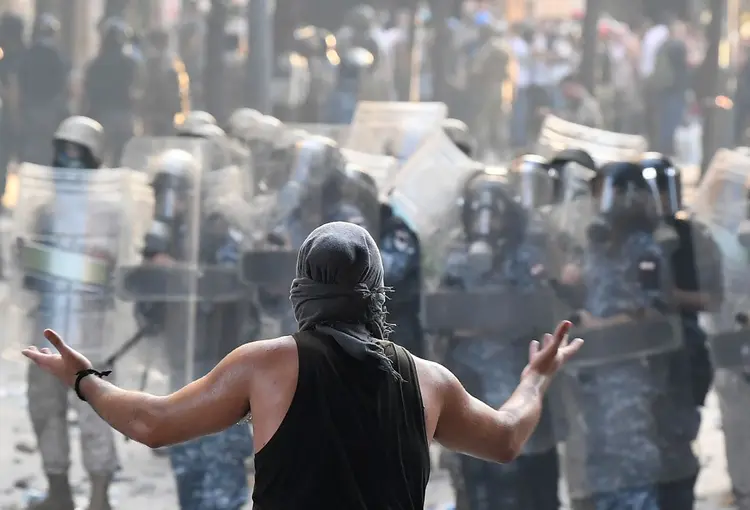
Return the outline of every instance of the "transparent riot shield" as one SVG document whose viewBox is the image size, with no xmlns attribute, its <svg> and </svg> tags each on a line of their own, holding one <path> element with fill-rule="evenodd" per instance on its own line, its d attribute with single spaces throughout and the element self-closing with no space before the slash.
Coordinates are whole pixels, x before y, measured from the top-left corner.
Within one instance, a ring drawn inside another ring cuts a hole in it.
<svg viewBox="0 0 750 510">
<path fill-rule="evenodd" d="M 720 257 L 720 266 L 722 270 L 723 298 L 721 306 L 714 310 L 703 314 L 702 323 L 709 336 L 709 343 L 715 367 L 744 374 L 750 373 L 750 281 L 750 181 L 747 175 L 747 169 L 750 165 L 750 155 L 733 151 L 721 150 L 716 154 L 701 184 L 697 189 L 694 204 L 695 219 L 708 227 L 719 253 L 715 254 L 714 247 L 696 238 L 694 249 L 698 268 L 705 270 L 700 274 L 701 280 L 706 280 L 711 267 L 716 265 L 716 256 Z"/>
<path fill-rule="evenodd" d="M 429 248 L 425 254 L 428 274 L 441 263 L 450 243 L 450 237 L 460 225 L 455 210 L 462 195 L 462 190 L 467 177 L 480 169 L 481 165 L 465 156 L 447 137 L 441 130 L 437 130 L 410 159 L 407 165 L 399 172 L 389 196 L 389 204 L 395 216 L 401 218 L 412 231 L 416 233 L 422 245 Z"/>
<path fill-rule="evenodd" d="M 395 181 L 400 169 L 399 161 L 392 157 L 370 154 L 351 150 L 343 149 L 342 152 L 347 161 L 357 166 L 372 177 L 377 185 L 381 199 L 386 200 L 395 183 Z"/>
<path fill-rule="evenodd" d="M 583 229 L 567 228 L 569 232 L 583 232 L 582 237 L 574 238 L 559 279 L 561 288 L 578 307 L 570 337 L 583 337 L 585 344 L 559 378 L 561 404 L 552 408 L 557 414 L 555 423 L 565 425 L 564 464 L 569 493 L 575 504 L 599 504 L 601 498 L 624 497 L 619 491 L 631 491 L 636 498 L 641 487 L 692 477 L 696 469 L 688 435 L 680 427 L 687 426 L 687 420 L 667 411 L 671 409 L 695 415 L 695 406 L 689 402 L 683 407 L 670 399 L 678 394 L 682 404 L 689 392 L 675 392 L 674 377 L 683 368 L 681 356 L 683 344 L 681 321 L 672 304 L 673 275 L 672 252 L 659 244 L 657 232 L 667 225 L 660 224 L 654 195 L 643 183 L 638 191 L 604 190 L 586 199 L 591 208 Z M 622 211 L 605 216 L 600 211 L 610 197 L 619 204 L 629 204 L 626 216 Z"/>
<path fill-rule="evenodd" d="M 169 240 L 157 249 L 147 246 L 143 252 L 149 254 L 136 261 L 129 247 L 121 247 L 122 251 L 130 254 L 116 270 L 116 290 L 120 299 L 134 304 L 139 329 L 117 352 L 130 348 L 142 339 L 151 347 L 143 373 L 141 386 L 148 385 L 150 391 L 173 391 L 204 375 L 239 343 L 227 336 L 227 328 L 240 329 L 225 323 L 229 310 L 246 296 L 246 287 L 236 278 L 237 268 L 231 257 L 224 257 L 225 249 L 231 256 L 232 238 L 225 222 L 217 221 L 215 211 L 209 212 L 207 203 L 219 204 L 221 200 L 204 187 L 203 168 L 199 167 L 187 186 L 158 193 L 155 198 L 155 214 L 150 231 L 159 230 Z M 167 206 L 176 212 L 166 222 L 159 212 Z M 168 382 L 167 388 L 152 386 L 159 381 Z M 219 189 L 226 185 L 213 183 Z"/>
<path fill-rule="evenodd" d="M 587 151 L 598 165 L 613 161 L 621 161 L 634 160 L 647 150 L 648 144 L 645 138 L 641 136 L 613 132 L 589 127 L 577 124 L 564 120 L 549 114 L 545 119 L 542 126 L 537 144 L 537 151 L 540 155 L 550 158 L 560 151 L 569 148 L 581 149 Z"/>
<path fill-rule="evenodd" d="M 125 210 L 126 197 L 136 189 L 124 178 L 128 172 L 106 169 L 95 170 L 63 169 L 24 164 L 19 171 L 19 201 L 14 213 L 12 232 L 14 269 L 11 284 L 6 334 L 2 338 L 8 359 L 18 360 L 20 344 L 46 346 L 42 333 L 45 328 L 54 329 L 70 344 L 95 362 L 101 361 L 117 339 L 116 300 L 112 283 L 114 267 L 118 262 L 119 247 L 123 243 L 132 243 L 127 238 L 132 232 L 125 223 L 130 219 Z"/>
<path fill-rule="evenodd" d="M 447 106 L 442 103 L 382 102 L 366 102 L 359 102 L 344 148 L 372 154 L 393 156 L 403 164 L 413 155 L 432 134 L 441 130 L 442 123 L 447 117 Z"/>
<path fill-rule="evenodd" d="M 121 162 L 121 167 L 136 170 L 148 171 L 153 168 L 153 161 L 166 151 L 174 149 L 183 150 L 191 154 L 199 161 L 208 168 L 212 157 L 213 147 L 211 141 L 187 137 L 134 137 L 124 147 Z"/>
</svg>

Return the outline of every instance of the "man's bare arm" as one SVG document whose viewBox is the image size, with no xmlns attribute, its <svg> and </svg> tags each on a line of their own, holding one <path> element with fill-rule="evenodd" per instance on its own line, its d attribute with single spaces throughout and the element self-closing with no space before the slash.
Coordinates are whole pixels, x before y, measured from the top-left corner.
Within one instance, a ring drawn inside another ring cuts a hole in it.
<svg viewBox="0 0 750 510">
<path fill-rule="evenodd" d="M 153 448 L 174 444 L 221 431 L 240 421 L 250 411 L 249 400 L 250 374 L 267 348 L 267 342 L 256 342 L 242 346 L 228 355 L 206 376 L 167 396 L 156 396 L 146 393 L 125 390 L 96 377 L 88 377 L 82 380 L 81 391 L 94 410 L 115 429 L 134 440 Z"/>
<path fill-rule="evenodd" d="M 543 396 L 549 384 L 549 378 L 532 372 L 525 375 L 516 390 L 506 403 L 496 411 L 468 393 L 456 377 L 444 367 L 437 366 L 442 378 L 441 387 L 442 405 L 434 438 L 446 448 L 478 458 L 490 461 L 505 463 L 513 460 L 519 455 L 524 445 L 538 424 L 541 414 Z"/>
</svg>

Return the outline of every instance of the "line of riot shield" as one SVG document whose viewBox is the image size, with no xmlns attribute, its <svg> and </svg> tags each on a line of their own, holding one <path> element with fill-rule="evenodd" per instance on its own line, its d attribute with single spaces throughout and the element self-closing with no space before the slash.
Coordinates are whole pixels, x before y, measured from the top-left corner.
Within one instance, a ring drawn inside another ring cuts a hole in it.
<svg viewBox="0 0 750 510">
<path fill-rule="evenodd" d="M 443 122 L 447 117 L 447 106 L 442 103 L 382 102 L 362 101 L 358 104 L 352 124 L 349 131 L 347 140 L 343 147 L 361 152 L 395 157 L 402 165 L 437 131 L 441 131 Z"/>
<path fill-rule="evenodd" d="M 25 164 L 19 168 L 19 199 L 13 217 L 13 260 L 16 267 L 12 279 L 9 319 L 3 341 L 42 346 L 45 342 L 41 333 L 47 328 L 54 329 L 72 346 L 80 351 L 95 363 L 103 360 L 118 342 L 121 325 L 113 281 L 114 267 L 118 264 L 121 246 L 127 246 L 133 251 L 134 241 L 132 237 L 139 229 L 139 212 L 128 208 L 134 201 L 147 210 L 150 205 L 145 180 L 131 180 L 127 170 L 55 168 Z"/>
<path fill-rule="evenodd" d="M 648 144 L 645 137 L 614 132 L 588 127 L 561 119 L 553 115 L 548 115 L 544 120 L 537 143 L 537 152 L 544 157 L 551 158 L 560 151 L 571 148 L 584 150 L 590 154 L 598 165 L 614 161 L 623 161 L 634 160 L 647 150 Z"/>
<path fill-rule="evenodd" d="M 693 209 L 696 219 L 708 227 L 719 250 L 722 271 L 723 299 L 721 306 L 714 310 L 703 314 L 702 322 L 709 335 L 709 342 L 715 367 L 739 373 L 750 374 L 750 267 L 750 184 L 746 171 L 750 164 L 750 156 L 733 151 L 721 150 L 715 156 L 705 177 L 696 192 Z M 707 279 L 706 270 L 701 274 L 700 269 L 710 268 L 716 255 L 713 248 L 697 237 L 694 244 L 696 263 L 701 280 Z"/>
<path fill-rule="evenodd" d="M 673 403 L 666 399 L 675 395 L 673 381 L 677 369 L 672 367 L 683 348 L 682 324 L 672 302 L 673 277 L 672 256 L 675 244 L 665 233 L 669 228 L 660 217 L 655 194 L 644 177 L 640 166 L 632 163 L 611 163 L 602 167 L 591 187 L 591 196 L 583 200 L 592 205 L 584 229 L 566 228 L 568 232 L 584 232 L 582 237 L 574 240 L 561 272 L 560 282 L 579 305 L 571 336 L 582 337 L 586 343 L 559 377 L 561 405 L 551 407 L 559 416 L 554 421 L 565 426 L 564 470 L 573 505 L 599 505 L 604 500 L 622 499 L 621 506 L 626 506 L 631 498 L 652 498 L 656 484 L 690 478 L 698 471 L 689 440 L 681 442 L 677 432 L 669 428 L 678 426 L 675 416 L 666 415 Z M 683 449 L 678 452 L 664 447 L 670 441 L 676 441 Z M 696 407 L 689 402 L 679 410 L 695 415 Z"/>
<path fill-rule="evenodd" d="M 387 197 L 394 185 L 401 167 L 395 158 L 388 156 L 383 156 L 371 154 L 345 149 L 341 150 L 347 162 L 355 165 L 371 176 L 374 180 L 377 186 L 379 196 L 383 201 L 387 201 Z"/>
<path fill-rule="evenodd" d="M 148 235 L 143 242 L 142 258 L 124 257 L 116 272 L 116 291 L 120 299 L 134 304 L 139 325 L 148 335 L 152 347 L 146 372 L 163 375 L 159 379 L 168 381 L 168 391 L 173 391 L 206 374 L 229 352 L 239 345 L 237 320 L 228 318 L 240 314 L 239 305 L 247 295 L 247 287 L 236 278 L 239 247 L 233 239 L 226 222 L 215 214 L 217 210 L 208 210 L 207 203 L 222 204 L 221 200 L 204 188 L 203 173 L 207 171 L 189 152 L 170 152 L 171 161 L 155 160 L 149 169 L 155 200 L 154 213 Z M 215 184 L 217 189 L 228 189 L 224 183 Z M 154 233 L 160 233 L 158 242 L 152 241 Z"/>
</svg>

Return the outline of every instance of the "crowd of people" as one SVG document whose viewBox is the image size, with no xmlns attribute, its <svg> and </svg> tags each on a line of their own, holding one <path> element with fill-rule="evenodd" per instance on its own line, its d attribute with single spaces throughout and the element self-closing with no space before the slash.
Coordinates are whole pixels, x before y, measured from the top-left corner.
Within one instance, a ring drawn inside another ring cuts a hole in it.
<svg viewBox="0 0 750 510">
<path fill-rule="evenodd" d="M 246 463 L 255 454 L 255 503 L 262 508 L 300 508 L 311 501 L 350 508 L 422 508 L 430 466 L 429 440 L 471 456 L 445 457 L 460 510 L 557 510 L 562 472 L 573 509 L 693 510 L 700 466 L 693 450 L 706 397 L 713 383 L 721 401 L 730 471 L 738 510 L 750 506 L 748 471 L 748 361 L 741 355 L 748 344 L 747 226 L 750 221 L 747 150 L 721 151 L 690 205 L 683 203 L 681 170 L 673 159 L 675 134 L 690 110 L 692 77 L 705 51 L 697 33 L 679 20 L 651 24 L 642 33 L 610 19 L 600 22 L 596 87 L 590 91 L 580 77 L 580 19 L 508 27 L 481 8 L 449 21 L 453 42 L 445 51 L 450 92 L 443 106 L 412 104 L 412 113 L 352 122 L 361 101 L 377 101 L 383 112 L 416 89 L 404 90 L 406 34 L 400 22 L 361 5 L 336 35 L 314 27 L 300 27 L 276 68 L 274 116 L 243 107 L 242 29 L 228 35 L 222 106 L 209 114 L 199 78 L 205 66 L 200 19 L 182 25 L 178 49 L 167 31 L 152 31 L 142 43 L 119 17 L 101 22 L 102 46 L 77 80 L 54 43 L 60 24 L 46 13 L 36 19 L 28 47 L 20 17 L 6 14 L 0 21 L 3 169 L 17 162 L 20 195 L 13 214 L 12 292 L 35 297 L 9 303 L 23 308 L 29 349 L 28 409 L 48 484 L 47 498 L 31 504 L 34 510 L 74 510 L 67 417 L 69 386 L 75 391 L 84 465 L 91 479 L 90 510 L 109 510 L 109 489 L 120 466 L 113 428 L 169 457 L 182 510 L 241 510 L 251 498 Z M 435 64 L 424 50 L 418 99 L 431 100 Z M 169 398 L 148 396 L 149 373 L 158 370 L 169 380 Z M 631 154 L 591 128 L 636 136 Z M 113 367 L 118 381 L 138 380 L 141 392 L 124 392 L 102 381 Z M 435 42 L 426 11 L 416 24 L 425 49 Z M 571 323 L 588 344 L 566 350 L 563 339 Z M 124 313 L 138 326 L 130 339 L 112 334 L 111 319 L 124 331 Z M 539 351 L 533 343 L 562 320 L 567 320 Z M 518 153 L 498 167 L 485 161 L 509 149 Z M 148 358 L 145 369 L 131 369 L 136 355 Z M 543 119 L 557 127 L 539 138 Z"/>
</svg>

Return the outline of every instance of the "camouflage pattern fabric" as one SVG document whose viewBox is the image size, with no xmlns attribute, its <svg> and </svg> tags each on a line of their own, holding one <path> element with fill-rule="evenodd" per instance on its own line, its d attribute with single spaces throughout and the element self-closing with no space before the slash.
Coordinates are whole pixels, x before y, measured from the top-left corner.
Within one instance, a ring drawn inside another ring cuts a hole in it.
<svg viewBox="0 0 750 510">
<path fill-rule="evenodd" d="M 220 433 L 208 436 L 169 448 L 169 455 L 176 482 L 179 502 L 181 510 L 239 510 L 245 506 L 249 500 L 250 492 L 245 462 L 253 453 L 253 443 L 248 424 L 238 424 Z"/>
<path fill-rule="evenodd" d="M 578 425 L 572 424 L 568 449 L 579 453 L 567 456 L 567 461 L 584 464 L 571 470 L 582 470 L 584 487 L 571 487 L 572 496 L 590 496 L 591 507 L 604 510 L 624 509 L 657 510 L 658 504 L 655 484 L 660 478 L 661 458 L 653 410 L 663 388 L 658 371 L 660 367 L 652 367 L 649 361 L 638 360 L 580 370 L 573 374 L 576 401 L 581 403 Z M 584 281 L 587 291 L 584 308 L 595 317 L 604 319 L 650 308 L 656 299 L 667 297 L 667 288 L 663 281 L 652 289 L 643 289 L 637 276 L 641 264 L 647 262 L 656 264 L 656 273 L 663 279 L 666 265 L 662 252 L 649 233 L 633 233 L 625 240 L 616 254 L 605 251 L 605 247 L 589 246 L 584 257 Z"/>
</svg>

